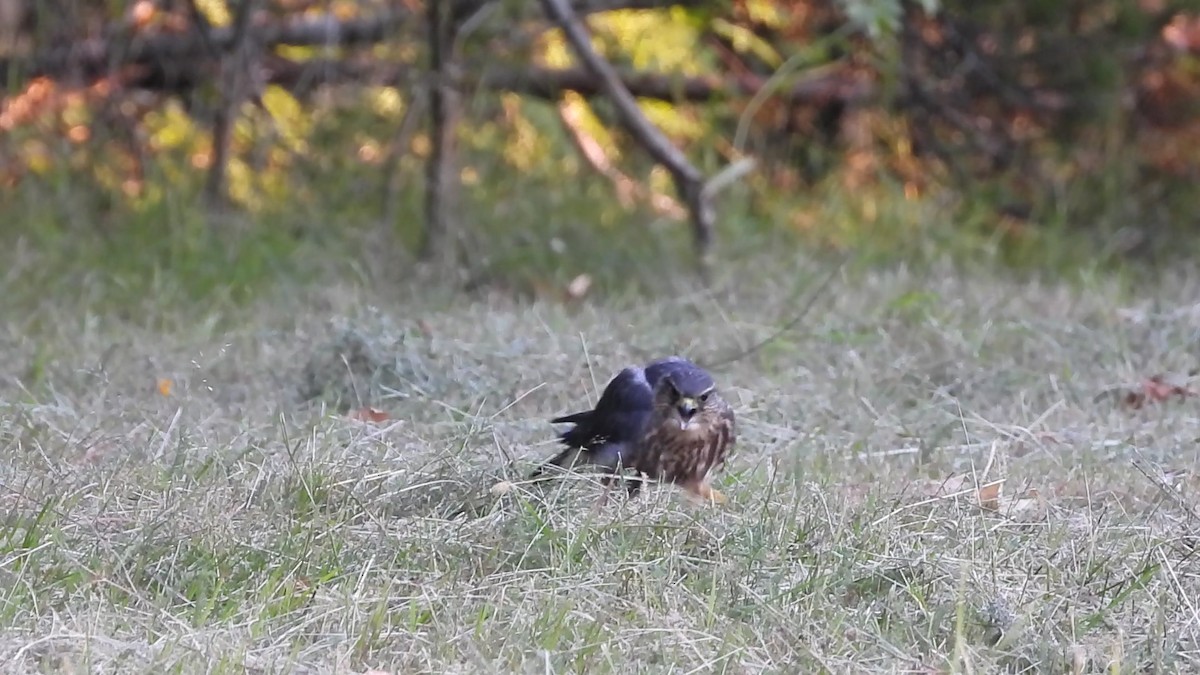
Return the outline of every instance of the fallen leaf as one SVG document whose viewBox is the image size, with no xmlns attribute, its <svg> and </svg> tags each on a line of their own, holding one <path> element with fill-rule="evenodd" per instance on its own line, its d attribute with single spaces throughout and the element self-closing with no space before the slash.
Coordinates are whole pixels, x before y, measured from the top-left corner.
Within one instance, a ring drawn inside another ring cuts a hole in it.
<svg viewBox="0 0 1200 675">
<path fill-rule="evenodd" d="M 348 417 L 353 420 L 365 422 L 380 423 L 388 421 L 390 417 L 386 412 L 372 407 L 365 407 L 348 413 Z"/>
<path fill-rule="evenodd" d="M 592 278 L 587 273 L 578 275 L 567 285 L 566 292 L 568 300 L 581 300 L 588 292 L 592 284 Z"/>
<path fill-rule="evenodd" d="M 490 493 L 495 496 L 501 496 L 513 490 L 514 486 L 511 482 L 505 481 L 500 481 L 490 488 Z"/>
<path fill-rule="evenodd" d="M 983 486 L 978 489 L 977 494 L 978 502 L 981 508 L 988 510 L 995 511 L 999 509 L 1001 500 L 1001 490 L 1004 480 L 1002 479 Z"/>
<path fill-rule="evenodd" d="M 1166 381 L 1163 375 L 1156 375 L 1142 381 L 1138 387 L 1125 393 L 1121 401 L 1124 407 L 1136 410 L 1140 409 L 1149 403 L 1163 402 L 1173 397 L 1177 397 L 1181 400 L 1190 397 L 1197 396 L 1195 392 L 1181 385 L 1171 383 Z"/>
<path fill-rule="evenodd" d="M 955 476 L 951 476 L 943 480 L 927 480 L 921 486 L 921 491 L 931 499 L 953 499 L 973 494 L 976 504 L 986 510 L 995 511 L 999 510 L 1002 503 L 1002 487 L 1006 479 L 999 479 L 988 482 L 976 488 L 973 477 L 965 474 Z"/>
<path fill-rule="evenodd" d="M 171 380 L 163 378 L 157 379 L 157 388 L 159 393 L 164 397 L 171 396 L 173 384 Z"/>
<path fill-rule="evenodd" d="M 1031 489 L 1019 496 L 1002 500 L 998 512 L 1007 517 L 1015 520 L 1024 521 L 1038 519 L 1045 515 L 1047 504 L 1045 500 L 1036 489 Z"/>
</svg>

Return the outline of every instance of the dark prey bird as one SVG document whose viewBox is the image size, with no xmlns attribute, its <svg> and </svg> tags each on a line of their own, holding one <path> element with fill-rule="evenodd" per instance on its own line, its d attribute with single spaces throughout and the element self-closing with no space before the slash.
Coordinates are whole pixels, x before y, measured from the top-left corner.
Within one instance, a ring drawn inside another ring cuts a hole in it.
<svg viewBox="0 0 1200 675">
<path fill-rule="evenodd" d="M 559 435 L 563 450 L 533 472 L 530 479 L 542 479 L 552 466 L 567 470 L 580 465 L 595 465 L 605 473 L 602 504 L 617 472 L 628 467 L 656 481 L 676 483 L 690 493 L 707 501 L 724 503 L 726 498 L 709 484 L 709 473 L 722 466 L 735 441 L 735 417 L 731 406 L 717 393 L 712 375 L 685 358 L 674 356 L 654 361 L 645 366 L 625 368 L 609 382 L 594 409 L 555 418 L 552 423 L 570 423 L 574 426 Z M 628 482 L 629 496 L 635 496 L 643 481 L 635 478 Z"/>
</svg>

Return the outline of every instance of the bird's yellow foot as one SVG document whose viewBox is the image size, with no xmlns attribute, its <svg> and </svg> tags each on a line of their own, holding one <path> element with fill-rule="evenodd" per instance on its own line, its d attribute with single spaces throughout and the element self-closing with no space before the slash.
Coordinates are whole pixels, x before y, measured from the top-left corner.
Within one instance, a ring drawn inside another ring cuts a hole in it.
<svg viewBox="0 0 1200 675">
<path fill-rule="evenodd" d="M 712 504 L 725 504 L 729 501 L 720 491 L 703 482 L 698 482 L 694 483 L 688 483 L 683 486 L 688 493 L 705 502 Z"/>
</svg>

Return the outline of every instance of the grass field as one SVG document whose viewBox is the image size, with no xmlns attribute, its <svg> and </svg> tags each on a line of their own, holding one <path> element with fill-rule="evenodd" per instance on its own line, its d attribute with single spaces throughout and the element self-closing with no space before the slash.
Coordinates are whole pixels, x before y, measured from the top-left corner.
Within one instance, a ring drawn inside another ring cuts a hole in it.
<svg viewBox="0 0 1200 675">
<path fill-rule="evenodd" d="M 1200 669 L 1200 399 L 1152 401 L 1137 411 L 1121 404 L 1124 392 L 1153 374 L 1186 379 L 1200 364 L 1200 282 L 1193 269 L 1141 286 L 1097 278 L 1081 284 L 1013 280 L 985 272 L 881 270 L 836 276 L 801 325 L 746 357 L 713 369 L 738 415 L 741 442 L 717 484 L 731 499 L 726 507 L 697 506 L 667 487 L 588 513 L 600 489 L 585 476 L 535 487 L 520 480 L 554 445 L 549 417 L 586 406 L 620 366 L 670 352 L 713 363 L 767 337 L 800 309 L 822 266 L 804 262 L 768 272 L 749 263 L 729 269 L 711 291 L 687 287 L 651 300 L 613 298 L 573 307 L 496 298 L 400 298 L 354 285 L 267 291 L 246 308 L 174 309 L 134 320 L 58 297 L 0 315 L 0 668 L 5 672 L 537 672 L 757 673 L 762 672 L 1195 672 Z M 357 422 L 343 412 L 372 404 L 389 419 Z M 504 479 L 516 488 L 496 497 L 488 489 Z"/>
</svg>

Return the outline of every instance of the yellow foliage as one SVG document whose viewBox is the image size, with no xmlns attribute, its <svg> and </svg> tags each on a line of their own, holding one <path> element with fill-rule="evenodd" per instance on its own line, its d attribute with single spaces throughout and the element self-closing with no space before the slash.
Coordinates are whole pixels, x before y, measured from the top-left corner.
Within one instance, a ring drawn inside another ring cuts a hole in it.
<svg viewBox="0 0 1200 675">
<path fill-rule="evenodd" d="M 599 143 L 606 155 L 615 161 L 619 160 L 621 156 L 620 146 L 616 144 L 608 129 L 595 114 L 585 98 L 575 92 L 565 92 L 563 96 L 563 105 L 569 108 L 577 118 L 581 129 Z"/>
<path fill-rule="evenodd" d="M 702 66 L 695 57 L 696 49 L 700 36 L 695 26 L 668 12 L 657 10 L 621 10 L 604 13 L 593 18 L 591 22 L 596 32 L 607 32 L 631 60 L 634 67 L 640 69 L 653 69 L 698 76 L 703 71 Z"/>
<path fill-rule="evenodd" d="M 688 115 L 669 102 L 657 100 L 641 99 L 639 103 L 647 118 L 665 133 L 676 138 L 696 139 L 702 136 L 706 130 L 706 125 Z"/>
<path fill-rule="evenodd" d="M 287 199 L 289 195 L 287 175 L 284 171 L 264 171 L 237 157 L 231 157 L 228 164 L 228 191 L 231 199 L 250 211 L 259 211 L 273 203 L 279 203 Z"/>
<path fill-rule="evenodd" d="M 545 32 L 541 41 L 541 60 L 545 66 L 553 68 L 570 68 L 574 62 L 571 50 L 560 29 L 554 29 Z"/>
<path fill-rule="evenodd" d="M 82 99 L 78 99 L 67 103 L 62 112 L 62 121 L 69 126 L 87 125 L 91 118 L 91 109 L 86 101 Z"/>
<path fill-rule="evenodd" d="M 32 138 L 26 140 L 22 145 L 21 155 L 30 171 L 36 174 L 43 175 L 49 171 L 52 165 L 52 161 L 49 149 L 45 143 L 39 139 Z"/>
<path fill-rule="evenodd" d="M 368 88 L 366 95 L 375 114 L 393 120 L 399 120 L 405 109 L 404 100 L 398 88 L 391 86 Z"/>
<path fill-rule="evenodd" d="M 274 49 L 276 54 L 291 61 L 304 62 L 315 58 L 318 54 L 318 48 L 311 46 L 278 45 Z"/>
<path fill-rule="evenodd" d="M 751 30 L 720 18 L 712 21 L 712 28 L 714 33 L 730 40 L 735 50 L 739 52 L 751 52 L 768 64 L 774 67 L 780 66 L 783 62 L 783 58 L 770 43 L 757 35 Z"/>
<path fill-rule="evenodd" d="M 209 23 L 215 26 L 228 26 L 232 21 L 232 15 L 227 3 L 223 0 L 196 0 L 197 9 L 208 19 Z"/>
<path fill-rule="evenodd" d="M 247 163 L 238 158 L 230 158 L 228 164 L 228 188 L 230 199 L 252 210 L 256 210 L 261 204 L 261 200 L 253 187 L 255 172 Z"/>
<path fill-rule="evenodd" d="M 686 20 L 682 10 L 624 10 L 608 12 L 591 17 L 588 21 L 594 30 L 593 46 L 603 52 L 603 43 L 615 41 L 624 58 L 628 59 L 635 68 L 662 71 L 683 76 L 703 75 L 703 65 L 696 57 L 696 46 L 700 38 L 697 28 Z M 695 139 L 704 133 L 704 125 L 680 111 L 671 103 L 644 99 L 640 104 L 649 119 L 665 132 L 678 138 Z M 542 39 L 540 57 L 545 66 L 560 68 L 570 67 L 574 62 L 570 48 L 561 33 L 556 30 L 547 32 Z M 605 150 L 615 157 L 616 152 L 610 136 L 580 97 L 568 93 L 565 97 L 569 106 L 582 108 L 583 128 L 605 146 Z M 519 148 L 528 147 L 536 137 L 535 130 L 529 130 L 527 138 L 506 150 L 506 157 L 518 166 L 528 164 L 528 158 L 518 158 Z M 607 34 L 608 40 L 601 39 L 601 34 Z"/>
<path fill-rule="evenodd" d="M 307 151 L 307 138 L 311 131 L 312 123 L 311 116 L 291 93 L 279 86 L 271 85 L 266 88 L 262 96 L 263 106 L 270 115 L 280 133 L 283 142 L 292 152 L 301 153 Z"/>
<path fill-rule="evenodd" d="M 506 93 L 501 96 L 502 105 L 505 111 L 505 117 L 512 132 L 507 135 L 503 153 L 505 160 L 515 168 L 525 171 L 533 169 L 546 154 L 545 141 L 543 137 L 529 120 L 521 112 L 522 99 L 518 94 Z"/>
<path fill-rule="evenodd" d="M 144 118 L 144 124 L 148 134 L 150 147 L 156 150 L 168 150 L 193 145 L 197 137 L 197 130 L 193 121 L 182 108 L 181 104 L 176 100 L 169 100 L 159 109 L 148 112 Z"/>
<path fill-rule="evenodd" d="M 246 102 L 242 107 L 242 113 L 234 120 L 232 136 L 232 144 L 236 147 L 242 148 L 254 146 L 257 135 L 255 119 L 249 109 L 253 104 Z"/>
<path fill-rule="evenodd" d="M 772 28 L 779 28 L 785 25 L 787 20 L 783 14 L 777 0 L 746 0 L 745 5 L 749 18 L 753 21 Z"/>
</svg>

